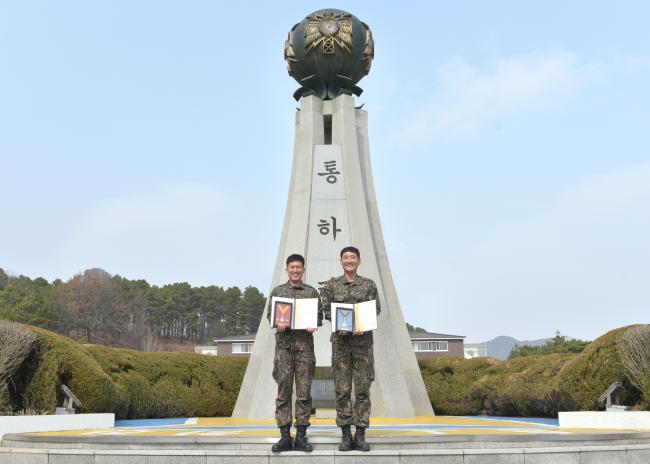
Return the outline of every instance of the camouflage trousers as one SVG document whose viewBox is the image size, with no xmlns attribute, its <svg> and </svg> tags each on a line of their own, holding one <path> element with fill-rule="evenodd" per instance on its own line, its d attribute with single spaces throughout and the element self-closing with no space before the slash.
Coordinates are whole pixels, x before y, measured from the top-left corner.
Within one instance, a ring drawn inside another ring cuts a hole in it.
<svg viewBox="0 0 650 464">
<path fill-rule="evenodd" d="M 350 335 L 344 337 L 333 337 L 332 350 L 332 366 L 334 373 L 337 415 L 336 420 L 337 426 L 354 425 L 360 427 L 368 427 L 371 408 L 370 393 L 370 388 L 375 376 L 374 369 L 373 343 L 358 343 L 362 340 L 355 340 L 356 336 Z M 351 398 L 353 384 L 355 396 L 353 406 Z"/>
<path fill-rule="evenodd" d="M 295 425 L 310 425 L 309 421 L 312 407 L 311 386 L 315 371 L 315 357 L 313 349 L 300 351 L 287 348 L 280 348 L 276 344 L 274 362 L 273 377 L 279 387 L 277 392 L 275 416 L 278 427 L 292 424 L 292 398 L 294 379 L 296 388 L 295 411 Z"/>
</svg>

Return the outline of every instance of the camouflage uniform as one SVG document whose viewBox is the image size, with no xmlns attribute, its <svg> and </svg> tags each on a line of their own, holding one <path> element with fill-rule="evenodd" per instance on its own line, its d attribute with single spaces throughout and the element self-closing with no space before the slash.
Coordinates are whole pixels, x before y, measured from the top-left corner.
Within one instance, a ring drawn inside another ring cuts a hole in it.
<svg viewBox="0 0 650 464">
<path fill-rule="evenodd" d="M 335 332 L 331 334 L 332 350 L 332 364 L 335 380 L 336 404 L 337 415 L 336 422 L 339 427 L 353 424 L 359 427 L 368 427 L 371 407 L 370 398 L 370 387 L 374 377 L 373 332 L 369 331 L 359 336 L 349 334 L 342 336 Z M 348 282 L 344 275 L 331 279 L 326 283 L 321 292 L 323 305 L 326 319 L 331 320 L 331 303 L 357 303 L 376 299 L 377 315 L 381 311 L 377 287 L 373 280 L 357 275 L 354 281 Z M 352 405 L 351 395 L 353 383 L 355 392 L 354 408 Z"/>
<path fill-rule="evenodd" d="M 296 425 L 310 425 L 309 420 L 312 406 L 311 391 L 311 385 L 315 370 L 315 360 L 313 335 L 305 330 L 296 330 L 286 329 L 282 332 L 275 332 L 275 349 L 273 377 L 278 385 L 278 391 L 275 416 L 278 427 L 291 425 L 292 421 L 291 401 L 295 376 L 296 391 L 295 412 Z M 301 282 L 295 287 L 288 281 L 273 289 L 268 299 L 267 318 L 271 321 L 271 297 L 298 298 L 319 298 L 318 291 L 309 285 Z M 322 308 L 319 304 L 318 325 L 322 325 Z"/>
</svg>

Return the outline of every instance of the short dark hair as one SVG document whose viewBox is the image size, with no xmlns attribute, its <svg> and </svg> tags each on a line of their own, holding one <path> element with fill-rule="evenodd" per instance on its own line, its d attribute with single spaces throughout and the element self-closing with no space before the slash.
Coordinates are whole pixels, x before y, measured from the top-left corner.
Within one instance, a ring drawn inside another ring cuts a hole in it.
<svg viewBox="0 0 650 464">
<path fill-rule="evenodd" d="M 356 258 L 360 258 L 360 252 L 358 248 L 351 246 L 347 246 L 342 249 L 340 253 L 340 257 L 342 258 L 343 254 L 347 252 L 351 252 L 355 254 L 358 257 Z"/>
<path fill-rule="evenodd" d="M 299 261 L 304 267 L 305 263 L 305 260 L 303 256 L 299 254 L 291 254 L 291 255 L 287 257 L 286 262 L 287 267 L 291 262 Z"/>
</svg>

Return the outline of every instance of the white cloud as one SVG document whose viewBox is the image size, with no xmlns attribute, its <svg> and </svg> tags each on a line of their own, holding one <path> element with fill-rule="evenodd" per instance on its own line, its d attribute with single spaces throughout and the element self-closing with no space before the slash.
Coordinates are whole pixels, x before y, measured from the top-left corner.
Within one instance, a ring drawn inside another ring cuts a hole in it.
<svg viewBox="0 0 650 464">
<path fill-rule="evenodd" d="M 580 78 L 581 70 L 577 55 L 568 52 L 553 52 L 528 54 L 495 60 L 483 66 L 473 66 L 461 58 L 455 59 L 442 68 L 432 85 L 434 96 L 409 118 L 397 135 L 399 141 L 404 144 L 415 144 L 425 142 L 434 135 L 457 136 L 476 131 L 486 124 L 525 111 L 543 106 L 572 91 Z"/>
</svg>

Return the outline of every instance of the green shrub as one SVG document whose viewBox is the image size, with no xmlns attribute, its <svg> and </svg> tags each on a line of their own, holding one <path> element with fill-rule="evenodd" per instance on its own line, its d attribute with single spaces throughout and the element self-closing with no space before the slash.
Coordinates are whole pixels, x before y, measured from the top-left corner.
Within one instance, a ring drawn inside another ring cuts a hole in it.
<svg viewBox="0 0 650 464">
<path fill-rule="evenodd" d="M 464 415 L 488 414 L 493 415 L 536 416 L 553 416 L 564 402 L 564 398 L 556 385 L 557 372 L 575 355 L 565 354 L 554 354 L 545 356 L 534 356 L 507 361 L 501 361 L 491 358 L 478 358 L 467 360 L 456 358 L 439 358 L 419 362 L 420 366 L 432 405 L 437 414 Z"/>
<path fill-rule="evenodd" d="M 635 404 L 638 400 L 638 393 L 632 388 L 627 379 L 619 354 L 618 345 L 623 335 L 631 326 L 628 326 L 612 330 L 595 340 L 572 362 L 564 367 L 560 373 L 560 388 L 570 399 L 572 407 L 576 410 L 592 410 L 603 409 L 603 405 L 598 403 L 597 399 L 611 384 L 618 381 L 624 383 L 626 394 L 622 400 L 628 404 Z"/>
<path fill-rule="evenodd" d="M 120 388 L 120 398 L 116 407 L 121 417 L 133 418 L 144 417 L 201 416 L 228 416 L 232 413 L 247 364 L 247 359 L 239 357 L 214 357 L 191 353 L 148 353 L 125 349 L 117 349 L 96 345 L 88 345 L 87 349 Z"/>
<path fill-rule="evenodd" d="M 622 400 L 627 404 L 636 404 L 639 400 L 638 392 L 627 381 L 618 353 L 617 344 L 627 327 L 610 331 L 594 341 L 581 353 L 565 353 L 520 357 L 504 361 L 488 358 L 478 358 L 467 360 L 456 358 L 437 358 L 420 362 L 420 367 L 430 400 L 437 414 L 470 415 L 485 413 L 495 415 L 556 417 L 560 410 L 596 410 L 605 407 L 596 400 L 613 382 L 619 381 L 624 383 L 626 394 Z"/>
<path fill-rule="evenodd" d="M 512 359 L 519 357 L 557 353 L 580 353 L 591 343 L 588 341 L 573 339 L 569 339 L 557 332 L 554 338 L 547 340 L 544 345 L 515 345 L 510 352 L 508 359 Z"/>
<path fill-rule="evenodd" d="M 148 353 L 125 349 L 117 349 L 96 345 L 82 345 L 70 339 L 42 329 L 31 328 L 38 336 L 37 361 L 34 366 L 32 375 L 23 392 L 19 392 L 23 399 L 23 408 L 51 412 L 64 400 L 57 390 L 60 384 L 67 384 L 82 403 L 81 412 L 114 412 L 117 418 L 140 418 L 210 416 L 228 416 L 232 413 L 247 364 L 247 359 L 239 357 L 213 357 L 190 353 Z"/>
<path fill-rule="evenodd" d="M 115 387 L 109 376 L 105 373 L 97 362 L 84 347 L 68 338 L 53 333 L 43 329 L 32 327 L 39 337 L 38 358 L 38 364 L 31 379 L 24 392 L 23 399 L 23 406 L 30 409 L 53 412 L 57 405 L 62 405 L 63 395 L 58 391 L 59 385 L 64 384 L 68 386 L 82 402 L 81 412 L 107 412 L 113 410 L 116 398 L 116 392 Z"/>
<path fill-rule="evenodd" d="M 228 416 L 232 413 L 249 359 L 242 357 L 216 357 L 187 353 L 149 353 L 96 345 L 83 345 L 49 331 L 31 327 L 38 336 L 36 347 L 16 374 L 23 376 L 12 383 L 20 387 L 13 399 L 20 398 L 22 409 L 52 412 L 63 399 L 57 389 L 61 383 L 67 384 L 83 403 L 82 412 L 114 412 L 117 418 L 139 418 L 211 416 Z M 627 327 L 611 331 L 594 341 L 581 354 L 566 353 L 521 357 L 505 361 L 488 358 L 463 359 L 457 358 L 439 358 L 420 362 L 420 367 L 430 400 L 437 414 L 461 415 L 490 414 L 497 415 L 554 417 L 561 410 L 603 409 L 596 399 L 612 382 L 621 381 L 629 388 L 626 404 L 635 404 L 640 398 L 626 379 L 616 346 Z"/>
</svg>

